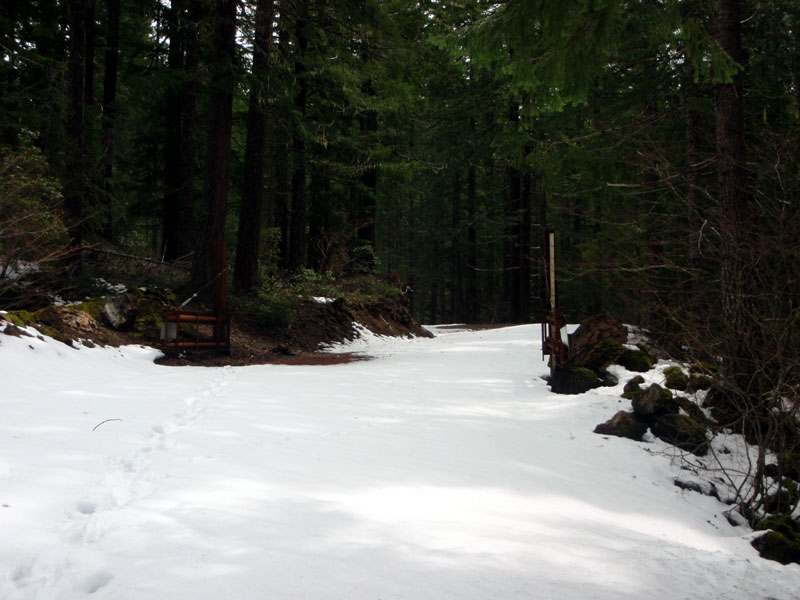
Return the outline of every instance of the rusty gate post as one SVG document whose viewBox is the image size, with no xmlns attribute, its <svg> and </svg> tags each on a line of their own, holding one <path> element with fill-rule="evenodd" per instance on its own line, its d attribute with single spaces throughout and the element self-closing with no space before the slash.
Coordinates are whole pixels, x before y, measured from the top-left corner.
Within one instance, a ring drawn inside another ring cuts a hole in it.
<svg viewBox="0 0 800 600">
<path fill-rule="evenodd" d="M 550 355 L 549 363 L 551 379 L 555 377 L 557 369 L 564 366 L 567 360 L 568 350 L 561 337 L 561 330 L 566 327 L 566 322 L 557 305 L 557 287 L 555 249 L 555 231 L 545 229 L 543 243 L 543 257 L 545 265 L 545 304 L 543 308 L 542 335 L 542 349 L 543 355 Z"/>
<path fill-rule="evenodd" d="M 222 241 L 215 244 L 213 258 L 213 271 L 215 275 L 213 300 L 216 319 L 214 326 L 214 340 L 217 344 L 218 349 L 230 348 L 229 342 L 230 338 L 230 317 L 228 313 L 227 300 L 227 247 L 226 242 Z"/>
</svg>

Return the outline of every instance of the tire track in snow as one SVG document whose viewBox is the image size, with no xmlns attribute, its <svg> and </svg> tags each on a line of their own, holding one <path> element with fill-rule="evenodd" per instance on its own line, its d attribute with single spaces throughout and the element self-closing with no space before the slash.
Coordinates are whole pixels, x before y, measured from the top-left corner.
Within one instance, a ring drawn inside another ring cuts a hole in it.
<svg viewBox="0 0 800 600">
<path fill-rule="evenodd" d="M 203 417 L 235 375 L 233 367 L 222 367 L 219 375 L 197 392 L 184 399 L 185 408 L 174 415 L 172 420 L 152 426 L 139 449 L 131 454 L 113 459 L 113 469 L 95 484 L 94 488 L 68 510 L 61 535 L 62 543 L 60 547 L 45 549 L 37 556 L 11 571 L 10 579 L 17 593 L 13 598 L 36 599 L 61 599 L 65 589 L 73 589 L 76 597 L 95 594 L 113 580 L 113 574 L 93 563 L 102 562 L 87 559 L 98 555 L 90 551 L 91 547 L 102 540 L 108 533 L 122 526 L 116 517 L 117 512 L 140 500 L 153 495 L 158 489 L 158 482 L 147 472 L 158 457 L 176 445 L 175 434 L 189 428 Z"/>
</svg>

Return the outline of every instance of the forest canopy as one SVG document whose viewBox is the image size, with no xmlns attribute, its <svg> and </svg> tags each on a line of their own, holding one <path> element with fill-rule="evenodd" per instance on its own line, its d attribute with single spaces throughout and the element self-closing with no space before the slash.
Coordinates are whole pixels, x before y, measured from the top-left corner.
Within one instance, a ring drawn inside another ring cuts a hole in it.
<svg viewBox="0 0 800 600">
<path fill-rule="evenodd" d="M 215 241 L 227 241 L 235 289 L 246 294 L 266 279 L 307 270 L 337 278 L 359 270 L 391 275 L 414 291 L 414 314 L 423 321 L 524 322 L 539 319 L 542 231 L 557 230 L 561 307 L 572 321 L 602 310 L 665 334 L 703 339 L 706 331 L 719 331 L 712 353 L 749 357 L 753 346 L 795 348 L 798 301 L 798 146 L 800 106 L 800 5 L 792 0 L 564 0 L 448 1 L 424 0 L 40 0 L 3 4 L 0 14 L 0 141 L 6 165 L 35 150 L 43 162 L 29 176 L 46 172 L 46 201 L 58 196 L 72 248 L 101 247 L 191 266 L 194 290 L 211 278 L 209 251 Z M 3 196 L 5 208 L 20 200 Z"/>
</svg>

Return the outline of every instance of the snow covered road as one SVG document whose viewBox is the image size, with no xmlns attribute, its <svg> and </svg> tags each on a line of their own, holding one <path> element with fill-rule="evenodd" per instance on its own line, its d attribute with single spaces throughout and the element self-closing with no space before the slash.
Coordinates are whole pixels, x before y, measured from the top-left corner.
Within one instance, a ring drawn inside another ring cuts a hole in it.
<svg viewBox="0 0 800 600">
<path fill-rule="evenodd" d="M 729 526 L 719 501 L 672 485 L 680 466 L 661 443 L 646 444 L 595 435 L 592 428 L 623 407 L 620 386 L 569 397 L 551 394 L 544 381 L 538 325 L 462 333 L 442 330 L 435 339 L 365 339 L 349 347 L 369 352 L 376 360 L 329 366 L 258 366 L 234 368 L 161 367 L 151 363 L 157 352 L 141 348 L 74 350 L 55 342 L 0 336 L 0 597 L 5 600 L 135 599 L 204 600 L 235 599 L 596 599 L 657 598 L 796 599 L 800 593 L 800 568 L 761 560 L 749 544 L 749 530 Z"/>
</svg>

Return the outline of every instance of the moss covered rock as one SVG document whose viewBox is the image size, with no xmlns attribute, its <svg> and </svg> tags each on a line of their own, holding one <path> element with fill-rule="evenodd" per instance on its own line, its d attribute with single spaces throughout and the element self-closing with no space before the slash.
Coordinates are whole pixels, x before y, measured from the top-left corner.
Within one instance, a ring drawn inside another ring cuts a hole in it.
<svg viewBox="0 0 800 600">
<path fill-rule="evenodd" d="M 593 371 L 589 369 L 581 367 L 572 367 L 559 370 L 551 382 L 551 390 L 557 393 L 568 394 L 580 394 L 600 386 L 602 382 Z"/>
<path fill-rule="evenodd" d="M 643 393 L 644 390 L 639 386 L 645 382 L 644 377 L 637 375 L 627 382 L 623 389 L 622 397 L 628 399 L 633 399 L 637 395 Z"/>
<path fill-rule="evenodd" d="M 672 393 L 657 384 L 653 384 L 639 394 L 636 394 L 632 400 L 632 405 L 634 413 L 640 416 L 647 417 L 654 415 L 675 414 L 679 412 L 679 405 L 674 399 Z"/>
<path fill-rule="evenodd" d="M 623 411 L 618 411 L 612 418 L 605 422 L 596 426 L 594 433 L 617 436 L 634 440 L 641 441 L 649 426 L 635 415 L 631 413 Z"/>
<path fill-rule="evenodd" d="M 17 310 L 15 311 L 11 311 L 0 316 L 2 318 L 18 327 L 24 327 L 34 325 L 36 322 L 34 315 L 28 311 L 24 310 Z"/>
<path fill-rule="evenodd" d="M 664 369 L 663 373 L 665 377 L 665 388 L 681 391 L 685 391 L 689 384 L 689 377 L 685 374 L 683 372 L 681 368 L 677 366 L 672 366 Z"/>
<path fill-rule="evenodd" d="M 694 420 L 706 426 L 710 424 L 708 419 L 702 410 L 695 402 L 690 399 L 678 396 L 677 395 L 674 399 L 683 411 L 687 413 Z"/>
<path fill-rule="evenodd" d="M 618 358 L 616 362 L 630 371 L 639 372 L 646 372 L 653 368 L 653 359 L 641 350 L 625 349 L 624 353 Z"/>
<path fill-rule="evenodd" d="M 756 539 L 752 543 L 762 557 L 779 562 L 783 564 L 800 563 L 800 523 L 796 520 L 787 515 L 776 515 L 765 518 L 756 525 L 756 530 L 770 530 L 766 534 Z"/>
<path fill-rule="evenodd" d="M 80 310 L 88 314 L 97 321 L 100 321 L 102 317 L 102 309 L 106 301 L 105 298 L 99 297 L 94 298 L 90 298 L 79 304 L 74 306 L 75 309 Z"/>
<path fill-rule="evenodd" d="M 585 367 L 594 371 L 598 372 L 616 361 L 624 354 L 626 350 L 622 344 L 612 339 L 606 339 L 594 346 L 581 366 Z"/>
<path fill-rule="evenodd" d="M 651 427 L 653 434 L 670 444 L 698 456 L 704 456 L 708 450 L 708 444 L 705 425 L 687 416 L 679 414 L 664 414 L 655 419 Z"/>
</svg>

